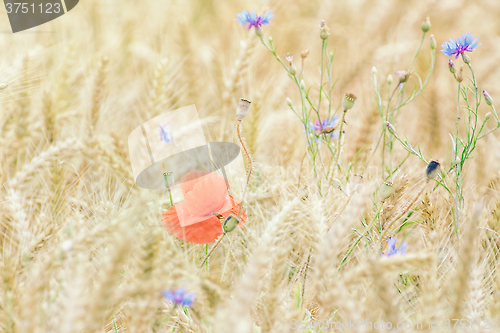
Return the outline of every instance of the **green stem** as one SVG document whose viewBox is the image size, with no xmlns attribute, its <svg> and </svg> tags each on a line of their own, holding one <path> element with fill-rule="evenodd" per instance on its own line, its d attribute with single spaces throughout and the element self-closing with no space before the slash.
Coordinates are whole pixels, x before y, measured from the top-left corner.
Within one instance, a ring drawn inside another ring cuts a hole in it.
<svg viewBox="0 0 500 333">
<path fill-rule="evenodd" d="M 339 166 L 338 165 L 341 153 L 342 143 L 343 131 L 343 127 L 345 122 L 346 112 L 347 114 L 347 109 L 344 109 L 342 117 L 339 131 L 338 144 L 336 159 L 334 165 L 333 163 L 333 167 Z M 333 174 L 332 172 L 332 176 L 333 178 Z"/>
</svg>

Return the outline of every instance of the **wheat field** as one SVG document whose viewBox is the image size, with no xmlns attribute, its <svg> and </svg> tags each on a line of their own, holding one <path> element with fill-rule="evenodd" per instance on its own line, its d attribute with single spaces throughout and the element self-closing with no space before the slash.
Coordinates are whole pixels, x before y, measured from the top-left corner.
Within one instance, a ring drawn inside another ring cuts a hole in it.
<svg viewBox="0 0 500 333">
<path fill-rule="evenodd" d="M 287 1 L 143 0 L 82 0 L 71 12 L 44 25 L 12 35 L 6 13 L 0 10 L 0 184 L 0 331 L 11 333 L 54 332 L 385 332 L 500 332 L 500 258 L 500 142 L 493 100 L 500 100 L 498 55 L 500 51 L 500 3 L 496 0 L 331 0 Z M 250 113 L 241 121 L 241 130 L 253 167 L 245 199 L 242 194 L 250 165 L 243 152 L 239 157 L 240 171 L 229 178 L 231 196 L 245 204 L 246 223 L 225 235 L 217 247 L 179 240 L 161 225 L 162 214 L 171 207 L 168 190 L 149 190 L 136 186 L 127 139 L 132 130 L 154 117 L 188 105 L 196 105 L 206 140 L 240 144 L 236 130 L 236 111 L 241 97 L 251 101 Z M 470 32 L 483 44 L 468 54 L 474 73 L 462 58 L 448 57 L 440 52 L 442 42 Z M 273 19 L 261 27 L 262 39 L 235 20 L 244 8 L 261 15 L 272 9 Z M 194 295 L 194 303 L 182 307 L 161 294 L 181 287 Z M 306 128 L 336 114 L 329 133 Z M 433 159 L 442 165 L 437 177 L 426 176 L 426 166 Z M 407 244 L 406 253 L 390 254 L 389 237 L 397 237 L 396 250 Z M 353 94 L 354 106 L 347 104 L 346 93 Z M 430 22 L 430 30 L 423 33 L 422 22 Z M 455 74 L 450 73 L 448 59 L 453 60 Z M 433 50 L 431 33 L 437 45 Z"/>
</svg>

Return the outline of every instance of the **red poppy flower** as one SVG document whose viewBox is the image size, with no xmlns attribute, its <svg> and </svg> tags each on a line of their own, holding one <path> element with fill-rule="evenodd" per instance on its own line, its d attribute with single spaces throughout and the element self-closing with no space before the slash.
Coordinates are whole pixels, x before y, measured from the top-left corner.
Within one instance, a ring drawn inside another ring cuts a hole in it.
<svg viewBox="0 0 500 333">
<path fill-rule="evenodd" d="M 211 213 L 221 214 L 226 218 L 231 214 L 237 215 L 239 210 L 240 204 L 236 202 L 232 196 L 227 193 L 228 187 L 224 178 L 215 174 L 204 171 L 192 171 L 182 177 L 179 186 L 184 195 L 184 199 L 183 203 L 172 206 L 168 211 L 162 214 L 161 222 L 165 229 L 171 233 L 179 239 L 198 244 L 207 244 L 216 241 L 223 231 L 220 220 Z M 247 216 L 243 210 L 241 217 L 240 226 L 246 222 Z"/>
</svg>

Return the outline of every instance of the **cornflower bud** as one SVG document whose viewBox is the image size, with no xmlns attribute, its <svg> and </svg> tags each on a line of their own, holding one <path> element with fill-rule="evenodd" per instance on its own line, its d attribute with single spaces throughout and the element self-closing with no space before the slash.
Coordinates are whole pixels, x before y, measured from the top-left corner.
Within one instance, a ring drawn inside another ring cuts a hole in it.
<svg viewBox="0 0 500 333">
<path fill-rule="evenodd" d="M 269 42 L 271 50 L 275 51 L 275 48 L 272 37 L 269 37 Z"/>
<path fill-rule="evenodd" d="M 487 122 L 491 116 L 491 112 L 488 112 L 485 116 L 484 122 Z"/>
<path fill-rule="evenodd" d="M 386 122 L 386 125 L 388 129 L 391 134 L 396 135 L 395 133 L 395 129 L 393 125 L 389 122 Z"/>
<path fill-rule="evenodd" d="M 376 67 L 372 67 L 372 74 L 375 75 L 377 74 L 377 70 Z"/>
<path fill-rule="evenodd" d="M 310 51 L 309 48 L 301 52 L 301 55 L 300 53 L 301 58 L 305 59 L 309 54 Z"/>
<path fill-rule="evenodd" d="M 465 64 L 468 64 L 466 65 L 470 64 L 471 59 L 470 58 L 467 54 L 463 53 L 462 54 L 462 58 Z"/>
<path fill-rule="evenodd" d="M 241 98 L 238 106 L 236 111 L 239 122 L 240 121 L 248 114 L 251 102 L 250 101 L 243 98 Z"/>
<path fill-rule="evenodd" d="M 487 92 L 486 90 L 483 90 L 483 95 L 487 104 L 487 105 L 491 106 L 493 105 L 493 101 L 491 97 Z"/>
<path fill-rule="evenodd" d="M 457 75 L 457 80 L 460 84 L 463 80 L 463 63 L 460 67 L 460 69 Z"/>
<path fill-rule="evenodd" d="M 428 16 L 424 22 L 422 22 L 421 27 L 422 31 L 425 33 L 429 31 L 431 27 L 430 19 Z"/>
<path fill-rule="evenodd" d="M 292 107 L 292 100 L 289 98 L 287 98 L 286 101 L 288 106 L 291 107 Z"/>
<path fill-rule="evenodd" d="M 389 74 L 387 78 L 387 81 L 389 85 L 391 85 L 393 81 L 393 79 L 392 75 Z"/>
<path fill-rule="evenodd" d="M 426 169 L 426 174 L 428 179 L 434 179 L 438 174 L 441 167 L 440 163 L 434 160 L 430 161 Z"/>
<path fill-rule="evenodd" d="M 448 66 L 451 73 L 454 74 L 456 73 L 456 67 L 454 63 L 453 63 L 451 59 L 449 59 Z"/>
<path fill-rule="evenodd" d="M 431 35 L 430 38 L 430 47 L 433 51 L 436 47 L 437 46 L 436 41 L 433 35 Z"/>
<path fill-rule="evenodd" d="M 301 80 L 300 85 L 301 90 L 305 90 L 305 84 L 304 80 Z"/>
<path fill-rule="evenodd" d="M 343 99 L 342 104 L 343 107 L 345 111 L 346 110 L 352 109 L 354 105 L 357 98 L 354 94 L 350 93 L 346 93 Z"/>
<path fill-rule="evenodd" d="M 321 39 L 325 40 L 328 39 L 329 31 L 329 29 L 326 24 L 325 21 L 321 21 L 320 26 L 321 30 L 320 35 Z"/>
</svg>

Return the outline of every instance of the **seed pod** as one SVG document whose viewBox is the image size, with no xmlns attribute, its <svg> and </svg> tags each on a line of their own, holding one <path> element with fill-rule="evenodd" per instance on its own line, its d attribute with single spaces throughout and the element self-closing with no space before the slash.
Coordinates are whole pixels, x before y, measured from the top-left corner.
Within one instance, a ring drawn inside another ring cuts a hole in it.
<svg viewBox="0 0 500 333">
<path fill-rule="evenodd" d="M 345 111 L 346 110 L 352 109 L 354 105 L 357 98 L 354 94 L 350 93 L 346 93 L 343 99 L 342 104 L 343 107 Z"/>
<path fill-rule="evenodd" d="M 229 232 L 233 231 L 237 226 L 239 224 L 239 220 L 237 216 L 233 214 L 230 214 L 226 219 L 224 222 L 223 227 L 224 232 L 228 233 Z"/>
<path fill-rule="evenodd" d="M 381 187 L 379 190 L 379 195 L 381 200 L 384 201 L 388 198 L 393 194 L 394 190 L 392 183 L 388 182 L 385 182 Z"/>
<path fill-rule="evenodd" d="M 424 22 L 422 22 L 421 27 L 422 31 L 425 33 L 429 31 L 431 26 L 430 19 L 428 16 Z"/>
<path fill-rule="evenodd" d="M 240 121 L 248 114 L 251 102 L 250 101 L 243 98 L 241 98 L 236 112 L 237 114 L 238 120 L 240 120 Z"/>
</svg>

